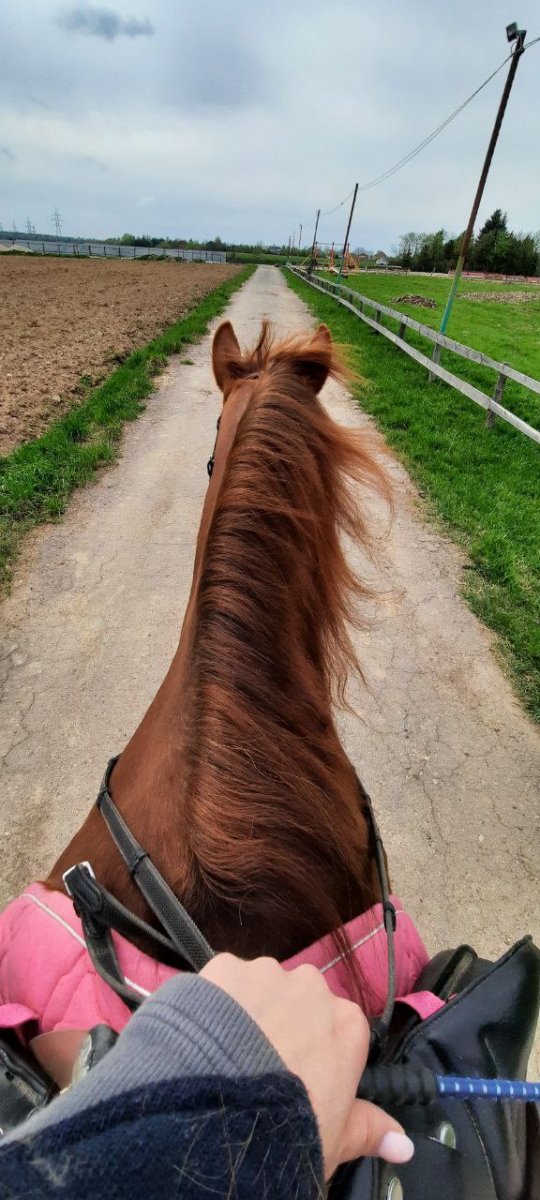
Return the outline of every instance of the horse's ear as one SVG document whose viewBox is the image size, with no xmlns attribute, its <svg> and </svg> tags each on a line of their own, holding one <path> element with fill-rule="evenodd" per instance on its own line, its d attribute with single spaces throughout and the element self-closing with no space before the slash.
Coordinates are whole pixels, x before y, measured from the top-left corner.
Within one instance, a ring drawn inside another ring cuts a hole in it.
<svg viewBox="0 0 540 1200">
<path fill-rule="evenodd" d="M 237 366 L 241 356 L 240 347 L 232 326 L 229 321 L 225 321 L 219 327 L 214 337 L 212 351 L 212 360 L 214 375 L 220 390 L 224 391 L 227 384 L 235 373 L 231 368 L 234 362 Z"/>
<path fill-rule="evenodd" d="M 304 378 L 315 394 L 320 392 L 334 364 L 334 349 L 331 334 L 326 324 L 320 324 L 313 337 L 299 356 L 296 364 L 298 372 Z"/>
</svg>

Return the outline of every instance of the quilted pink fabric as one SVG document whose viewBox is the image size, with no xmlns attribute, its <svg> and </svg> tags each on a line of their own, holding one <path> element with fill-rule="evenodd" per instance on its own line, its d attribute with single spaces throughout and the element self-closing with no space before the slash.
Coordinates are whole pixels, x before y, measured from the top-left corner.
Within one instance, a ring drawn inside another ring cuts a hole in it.
<svg viewBox="0 0 540 1200">
<path fill-rule="evenodd" d="M 104 1022 L 119 1032 L 130 1018 L 129 1010 L 96 972 L 87 954 L 80 922 L 67 895 L 48 891 L 41 884 L 33 884 L 0 914 L 0 1027 L 22 1028 L 29 1022 L 29 1036 L 60 1029 L 87 1029 Z M 382 907 L 379 903 L 344 927 L 362 972 L 365 1007 L 369 1015 L 382 1012 L 386 997 L 387 969 L 386 939 L 382 922 Z M 430 992 L 409 995 L 420 972 L 428 960 L 427 952 L 411 919 L 404 911 L 398 899 L 394 898 L 397 915 L 396 946 L 397 996 L 406 999 L 424 1018 L 441 1004 Z M 129 984 L 143 996 L 150 994 L 175 973 L 174 969 L 161 964 L 133 946 L 121 936 L 113 934 L 120 965 Z M 328 938 L 323 938 L 283 964 L 287 970 L 304 963 L 312 963 L 323 973 L 333 993 L 348 998 L 350 993 L 346 966 Z"/>
</svg>

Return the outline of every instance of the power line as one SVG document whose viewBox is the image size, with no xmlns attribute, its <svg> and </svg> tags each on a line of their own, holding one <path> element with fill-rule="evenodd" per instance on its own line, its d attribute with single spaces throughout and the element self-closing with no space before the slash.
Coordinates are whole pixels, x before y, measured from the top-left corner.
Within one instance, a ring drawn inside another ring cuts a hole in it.
<svg viewBox="0 0 540 1200">
<path fill-rule="evenodd" d="M 324 217 L 330 215 L 346 204 L 353 194 L 354 188 L 352 188 L 345 198 L 333 207 L 328 210 L 320 211 L 320 217 Z M 303 227 L 304 231 L 309 229 L 315 225 L 315 217 L 310 223 L 303 223 Z"/>
<path fill-rule="evenodd" d="M 460 105 L 438 126 L 426 138 L 395 164 L 381 175 L 359 187 L 360 191 L 369 190 L 389 178 L 414 158 L 436 138 L 463 111 L 503 68 L 513 56 L 513 51 L 503 61 L 475 90 L 464 102 Z M 524 45 L 524 51 L 540 41 L 540 36 Z"/>
<path fill-rule="evenodd" d="M 324 211 L 321 214 L 321 216 L 325 216 L 330 215 L 346 204 L 348 200 L 352 197 L 354 188 L 352 188 L 348 195 L 334 207 Z"/>
<path fill-rule="evenodd" d="M 436 138 L 472 101 L 503 68 L 513 55 L 509 54 L 505 59 L 475 90 L 475 91 L 420 143 L 389 169 L 374 179 L 360 186 L 359 191 L 369 190 L 389 178 L 414 158 Z"/>
<path fill-rule="evenodd" d="M 411 161 L 437 137 L 442 133 L 447 126 L 461 114 L 464 110 L 503 68 L 513 55 L 512 51 L 489 76 L 479 85 L 467 99 L 463 102 L 421 142 L 385 172 L 364 184 L 359 186 L 358 190 L 362 192 L 375 187 L 389 178 L 396 173 Z M 348 195 L 333 208 L 320 212 L 321 217 L 330 215 L 346 204 L 353 194 L 353 188 Z M 524 50 L 528 49 L 540 41 L 540 36 L 525 44 Z M 303 227 L 306 229 L 311 228 L 315 223 L 315 219 Z"/>
</svg>

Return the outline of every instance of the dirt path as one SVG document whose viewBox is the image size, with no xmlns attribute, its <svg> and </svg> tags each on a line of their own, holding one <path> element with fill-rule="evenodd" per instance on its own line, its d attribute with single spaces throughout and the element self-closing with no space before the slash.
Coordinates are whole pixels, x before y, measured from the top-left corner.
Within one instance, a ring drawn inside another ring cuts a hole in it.
<svg viewBox="0 0 540 1200">
<path fill-rule="evenodd" d="M 126 431 L 121 463 L 75 499 L 63 523 L 36 534 L 3 613 L 5 679 L 0 717 L 2 765 L 0 900 L 5 900 L 46 869 L 93 802 L 106 759 L 121 748 L 147 706 L 171 659 L 188 593 L 197 527 L 206 484 L 205 466 L 213 441 L 219 399 L 210 372 L 210 337 L 189 352 L 195 365 L 171 364 L 145 414 Z M 395 592 L 376 629 L 362 637 L 361 651 L 371 689 L 355 693 L 363 718 L 343 720 L 346 743 L 377 806 L 394 882 L 433 950 L 465 940 L 491 956 L 528 930 L 538 935 L 538 794 L 540 747 L 536 732 L 518 706 L 491 653 L 489 635 L 459 598 L 460 552 L 419 519 L 406 475 L 399 471 L 403 503 L 386 551 L 386 574 Z M 251 344 L 265 315 L 284 330 L 305 327 L 311 318 L 275 268 L 262 267 L 230 304 L 230 315 L 242 340 Z M 365 421 L 340 387 L 327 387 L 327 402 L 340 420 Z"/>
</svg>

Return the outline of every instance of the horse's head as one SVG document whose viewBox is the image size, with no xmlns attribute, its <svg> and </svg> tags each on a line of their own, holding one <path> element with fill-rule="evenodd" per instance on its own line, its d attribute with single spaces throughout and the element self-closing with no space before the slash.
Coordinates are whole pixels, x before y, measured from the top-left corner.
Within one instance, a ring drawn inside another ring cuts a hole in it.
<svg viewBox="0 0 540 1200">
<path fill-rule="evenodd" d="M 269 322 L 263 322 L 261 335 L 253 351 L 243 354 L 230 321 L 226 321 L 218 328 L 213 341 L 212 358 L 214 374 L 225 403 L 233 394 L 237 395 L 247 382 L 258 378 L 262 372 L 278 365 L 286 365 L 292 375 L 303 381 L 307 389 L 315 395 L 319 393 L 330 374 L 341 374 L 343 370 L 328 328 L 322 323 L 313 335 L 303 334 L 289 338 L 275 346 Z"/>
<path fill-rule="evenodd" d="M 280 395 L 284 394 L 308 401 L 316 398 L 329 376 L 344 379 L 348 374 L 326 324 L 321 324 L 314 333 L 304 332 L 277 341 L 269 321 L 263 321 L 259 339 L 251 351 L 242 351 L 231 322 L 227 321 L 220 325 L 214 337 L 212 351 L 212 362 L 215 379 L 223 395 L 223 408 L 219 419 L 215 447 L 209 467 L 209 474 L 216 468 L 216 482 L 220 480 L 221 473 L 236 437 L 238 427 L 253 397 L 259 398 L 270 388 Z M 213 512 L 215 485 L 201 525 L 199 544 L 206 539 L 208 516 Z"/>
</svg>

